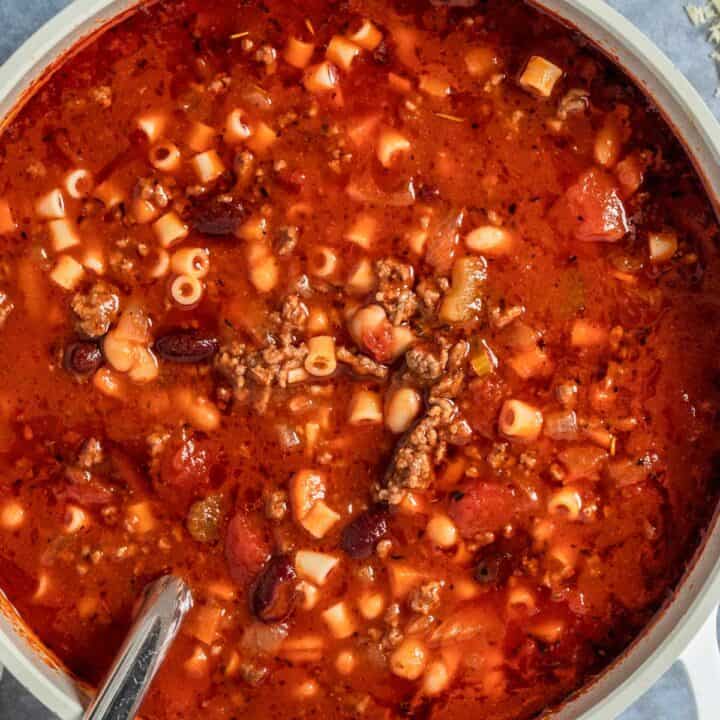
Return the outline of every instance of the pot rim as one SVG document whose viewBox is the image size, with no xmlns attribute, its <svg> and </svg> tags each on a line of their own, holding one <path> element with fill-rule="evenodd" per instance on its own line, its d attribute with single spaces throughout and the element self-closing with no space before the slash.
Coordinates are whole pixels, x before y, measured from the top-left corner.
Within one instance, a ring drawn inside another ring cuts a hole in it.
<svg viewBox="0 0 720 720">
<path fill-rule="evenodd" d="M 650 687 L 681 653 L 720 600 L 720 509 L 716 513 L 685 575 L 664 607 L 625 652 L 592 681 L 547 716 L 560 720 L 612 720 Z M 704 182 L 708 194 L 720 215 L 720 126 L 699 94 L 663 53 L 631 23 L 602 0 L 526 0 L 533 5 L 578 30 L 628 73 L 659 108 L 686 148 Z M 0 68 L 0 133 L 29 96 L 76 50 L 139 4 L 139 0 L 75 0 L 26 40 Z M 0 643 L 4 663 L 29 691 L 64 720 L 80 720 L 87 697 L 85 686 L 72 680 L 55 661 L 48 662 L 48 653 L 10 610 L 0 590 Z"/>
</svg>

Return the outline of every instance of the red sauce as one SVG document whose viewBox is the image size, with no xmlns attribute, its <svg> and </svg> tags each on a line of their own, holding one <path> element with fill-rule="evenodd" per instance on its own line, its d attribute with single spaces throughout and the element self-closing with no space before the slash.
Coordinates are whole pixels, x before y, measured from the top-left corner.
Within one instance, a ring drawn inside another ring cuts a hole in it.
<svg viewBox="0 0 720 720">
<path fill-rule="evenodd" d="M 196 603 L 142 710 L 144 720 L 325 717 L 530 718 L 578 689 L 622 651 L 653 616 L 680 579 L 715 507 L 720 293 L 717 223 L 710 202 L 678 141 L 630 80 L 578 36 L 515 0 L 468 3 L 380 2 L 175 0 L 142 8 L 73 56 L 28 101 L 0 138 L 0 333 L 0 585 L 31 627 L 73 672 L 92 683 L 100 681 L 129 626 L 134 604 L 148 581 L 172 571 L 191 583 Z"/>
</svg>

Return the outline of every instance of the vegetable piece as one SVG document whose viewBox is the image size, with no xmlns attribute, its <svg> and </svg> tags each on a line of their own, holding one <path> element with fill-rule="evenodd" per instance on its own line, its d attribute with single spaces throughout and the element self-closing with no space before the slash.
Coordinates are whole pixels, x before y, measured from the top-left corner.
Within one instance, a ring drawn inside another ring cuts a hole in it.
<svg viewBox="0 0 720 720">
<path fill-rule="evenodd" d="M 252 579 L 260 570 L 269 557 L 269 550 L 265 541 L 258 531 L 251 527 L 249 519 L 245 513 L 237 512 L 228 525 L 225 541 L 225 553 L 229 571 L 232 578 L 239 586 L 247 586 Z"/>
<path fill-rule="evenodd" d="M 198 542 L 207 543 L 217 540 L 220 535 L 220 527 L 223 517 L 223 508 L 222 497 L 215 495 L 211 495 L 194 503 L 190 508 L 186 522 L 187 529 L 193 539 Z"/>
<path fill-rule="evenodd" d="M 498 365 L 498 359 L 484 339 L 476 339 L 471 344 L 471 349 L 469 357 L 470 364 L 475 374 L 479 377 L 483 377 L 494 372 Z"/>
<path fill-rule="evenodd" d="M 464 210 L 451 210 L 443 217 L 438 220 L 429 228 L 426 243 L 426 262 L 435 269 L 438 274 L 445 275 L 451 270 L 459 241 L 459 233 L 464 217 Z"/>
<path fill-rule="evenodd" d="M 448 515 L 455 523 L 461 535 L 465 538 L 470 539 L 479 534 L 498 531 L 503 527 L 514 522 L 516 516 L 522 509 L 522 500 L 513 486 L 488 482 L 478 482 L 456 493 L 451 494 L 451 500 L 448 510 Z"/>
<path fill-rule="evenodd" d="M 483 302 L 482 290 L 487 278 L 487 262 L 481 257 L 473 257 L 467 256 L 457 260 L 453 266 L 451 290 L 445 295 L 439 311 L 439 316 L 442 321 L 449 323 L 457 323 L 466 322 L 474 318 L 481 311 Z"/>
<path fill-rule="evenodd" d="M 582 175 L 577 182 L 566 192 L 566 198 L 570 211 L 576 220 L 575 237 L 579 240 L 587 242 L 615 242 L 622 239 L 629 230 L 625 208 L 613 177 L 604 171 L 593 168 Z"/>
</svg>

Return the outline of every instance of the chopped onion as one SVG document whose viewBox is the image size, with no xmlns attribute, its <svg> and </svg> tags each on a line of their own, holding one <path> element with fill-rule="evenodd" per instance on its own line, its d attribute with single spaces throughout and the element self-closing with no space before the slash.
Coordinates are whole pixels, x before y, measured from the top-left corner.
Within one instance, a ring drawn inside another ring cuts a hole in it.
<svg viewBox="0 0 720 720">
<path fill-rule="evenodd" d="M 240 643 L 241 648 L 249 653 L 254 655 L 263 654 L 273 655 L 277 652 L 288 634 L 288 626 L 284 623 L 268 624 L 256 622 L 250 624 L 245 628 Z"/>
<path fill-rule="evenodd" d="M 406 207 L 412 205 L 415 201 L 415 191 L 412 179 L 409 179 L 403 189 L 390 193 L 381 190 L 368 170 L 365 171 L 351 179 L 346 189 L 348 196 L 357 202 L 373 205 L 392 207 Z"/>
</svg>

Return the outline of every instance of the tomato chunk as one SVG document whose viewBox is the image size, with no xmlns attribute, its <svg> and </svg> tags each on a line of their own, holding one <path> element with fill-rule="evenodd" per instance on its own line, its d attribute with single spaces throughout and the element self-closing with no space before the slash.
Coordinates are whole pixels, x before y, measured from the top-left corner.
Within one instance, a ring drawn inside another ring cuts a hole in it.
<svg viewBox="0 0 720 720">
<path fill-rule="evenodd" d="M 215 460 L 216 449 L 210 441 L 196 439 L 191 437 L 178 442 L 171 442 L 164 451 L 159 474 L 154 483 L 157 494 L 174 509 L 180 512 L 185 512 L 193 500 L 206 494 L 211 482 L 211 470 Z"/>
<path fill-rule="evenodd" d="M 485 482 L 480 482 L 456 494 L 452 497 L 449 509 L 449 514 L 463 537 L 470 538 L 482 533 L 494 532 L 499 530 L 506 525 L 513 522 L 520 508 L 521 501 L 516 490 L 509 486 Z"/>
<path fill-rule="evenodd" d="M 376 361 L 385 363 L 391 359 L 392 334 L 392 324 L 387 320 L 384 321 L 372 327 L 365 330 L 362 335 L 362 344 L 373 357 Z"/>
<path fill-rule="evenodd" d="M 238 585 L 246 586 L 260 571 L 270 555 L 269 547 L 259 530 L 253 528 L 247 515 L 242 512 L 237 512 L 228 525 L 225 543 L 225 553 L 229 571 L 232 578 Z"/>
<path fill-rule="evenodd" d="M 591 169 L 581 176 L 577 183 L 567 190 L 566 198 L 570 209 L 577 222 L 574 233 L 578 240 L 589 242 L 616 242 L 624 237 L 629 229 L 626 213 L 616 181 L 606 172 L 596 169 Z"/>
</svg>

